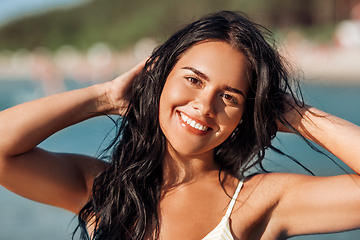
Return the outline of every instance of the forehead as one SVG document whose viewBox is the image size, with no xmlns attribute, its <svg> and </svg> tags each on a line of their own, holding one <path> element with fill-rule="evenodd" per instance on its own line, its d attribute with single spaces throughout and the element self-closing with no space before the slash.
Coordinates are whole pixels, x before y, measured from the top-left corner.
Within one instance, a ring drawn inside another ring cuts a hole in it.
<svg viewBox="0 0 360 240">
<path fill-rule="evenodd" d="M 175 65 L 174 70 L 179 70 L 185 67 L 191 67 L 196 69 L 207 75 L 212 80 L 221 80 L 221 82 L 232 87 L 245 88 L 248 86 L 251 78 L 251 68 L 249 62 L 243 53 L 233 48 L 228 43 L 217 41 L 210 41 L 206 42 L 203 42 L 196 45 L 187 50 Z"/>
</svg>

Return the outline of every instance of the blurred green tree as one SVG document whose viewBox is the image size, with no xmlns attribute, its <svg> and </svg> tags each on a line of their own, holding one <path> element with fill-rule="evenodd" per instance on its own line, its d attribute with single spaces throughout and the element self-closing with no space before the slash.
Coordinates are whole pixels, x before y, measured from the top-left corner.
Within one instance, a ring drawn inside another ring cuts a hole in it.
<svg viewBox="0 0 360 240">
<path fill-rule="evenodd" d="M 83 5 L 72 8 L 56 10 L 11 22 L 0 29 L 0 49 L 12 49 L 25 48 L 30 50 L 42 46 L 54 50 L 65 44 L 72 45 L 81 49 L 85 49 L 96 42 L 106 42 L 118 49 L 123 49 L 145 36 L 154 37 L 160 42 L 181 25 L 191 21 L 207 13 L 222 10 L 236 10 L 245 12 L 254 20 L 271 29 L 281 28 L 306 27 L 317 28 L 307 33 L 318 34 L 317 26 L 334 25 L 337 20 L 341 20 L 335 8 L 341 6 L 342 11 L 348 11 L 358 0 L 291 0 L 287 1 L 279 0 L 194 0 L 154 0 L 150 1 L 142 0 L 133 1 L 117 0 L 92 0 Z M 341 18 L 347 16 L 343 14 Z"/>
</svg>

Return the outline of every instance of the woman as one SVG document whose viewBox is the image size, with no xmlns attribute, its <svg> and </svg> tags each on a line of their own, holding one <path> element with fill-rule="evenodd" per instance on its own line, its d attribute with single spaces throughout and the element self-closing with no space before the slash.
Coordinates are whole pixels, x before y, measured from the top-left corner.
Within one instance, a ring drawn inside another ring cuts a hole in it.
<svg viewBox="0 0 360 240">
<path fill-rule="evenodd" d="M 360 170 L 359 148 L 360 142 L 360 127 L 303 104 L 294 98 L 286 66 L 277 52 L 264 38 L 260 27 L 240 15 L 229 12 L 221 12 L 204 17 L 180 30 L 154 51 L 149 59 L 113 81 L 32 101 L 3 111 L 0 115 L 0 183 L 11 191 L 28 198 L 69 210 L 79 215 L 82 238 L 87 239 L 87 229 L 92 239 L 281 239 L 296 235 L 342 231 L 360 227 L 360 175 L 348 175 L 332 177 L 318 177 L 280 173 L 267 173 L 245 176 L 250 167 L 261 162 L 277 131 L 293 132 L 317 143 L 332 152 L 359 174 Z M 90 118 L 106 114 L 116 114 L 122 117 L 110 164 L 87 156 L 49 152 L 35 147 L 42 141 L 57 131 Z"/>
</svg>

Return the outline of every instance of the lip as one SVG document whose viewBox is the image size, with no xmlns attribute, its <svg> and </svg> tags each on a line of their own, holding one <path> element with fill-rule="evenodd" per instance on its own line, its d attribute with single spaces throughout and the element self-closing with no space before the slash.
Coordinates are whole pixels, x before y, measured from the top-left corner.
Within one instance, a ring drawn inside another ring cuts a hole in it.
<svg viewBox="0 0 360 240">
<path fill-rule="evenodd" d="M 196 135 L 203 136 L 209 133 L 212 129 L 209 125 L 198 119 L 190 116 L 182 112 L 180 112 L 196 122 L 202 125 L 207 127 L 207 130 L 203 131 L 190 126 L 190 125 L 185 122 L 184 121 L 180 115 L 180 113 L 179 111 L 176 112 L 176 113 L 180 122 L 181 126 L 187 131 L 191 133 Z"/>
</svg>

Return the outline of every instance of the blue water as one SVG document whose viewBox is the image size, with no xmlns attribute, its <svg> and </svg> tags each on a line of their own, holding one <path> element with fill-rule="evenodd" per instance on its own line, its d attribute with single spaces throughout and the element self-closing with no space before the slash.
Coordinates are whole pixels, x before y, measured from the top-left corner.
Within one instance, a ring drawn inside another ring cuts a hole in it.
<svg viewBox="0 0 360 240">
<path fill-rule="evenodd" d="M 71 234 L 78 220 L 72 220 L 74 216 L 72 213 L 56 208 L 31 201 L 18 196 L 0 187 L 0 240 L 71 240 Z M 308 103 L 360 125 L 360 84 L 347 85 L 343 84 L 333 85 L 306 83 L 303 87 L 304 95 Z M 42 143 L 41 146 L 49 150 L 87 154 L 92 156 L 96 155 L 105 136 L 111 129 L 111 121 L 104 117 L 99 117 L 61 131 Z M 280 134 L 274 141 L 282 150 L 300 160 L 317 175 L 334 175 L 345 173 L 341 169 L 324 156 L 313 151 L 302 141 L 295 137 L 288 134 Z M 39 84 L 28 81 L 0 81 L 0 111 L 16 104 L 34 99 L 43 96 L 42 90 Z M 269 152 L 267 158 L 267 165 L 270 170 L 276 170 L 305 173 L 303 169 L 290 161 L 286 158 L 280 157 L 276 154 Z M 340 239 L 357 240 L 360 235 L 360 230 L 335 234 L 295 237 L 291 239 L 304 240 L 336 240 Z M 66 85 L 70 89 L 83 86 L 67 80 Z M 351 172 L 346 166 L 342 165 L 347 172 Z"/>
</svg>

